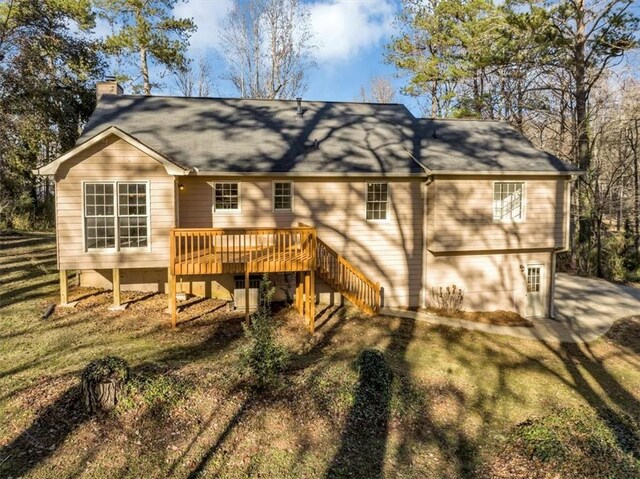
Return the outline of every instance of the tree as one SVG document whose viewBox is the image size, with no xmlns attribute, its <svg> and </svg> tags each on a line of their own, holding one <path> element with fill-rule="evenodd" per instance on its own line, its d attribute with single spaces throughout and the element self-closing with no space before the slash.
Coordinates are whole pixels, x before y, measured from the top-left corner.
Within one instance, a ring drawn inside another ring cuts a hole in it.
<svg viewBox="0 0 640 479">
<path fill-rule="evenodd" d="M 30 173 L 32 169 L 50 161 L 74 145 L 81 127 L 95 107 L 95 94 L 93 80 L 102 76 L 104 62 L 98 50 L 87 34 L 94 27 L 94 17 L 88 0 L 15 0 L 0 4 L 0 202 L 3 206 L 0 212 L 0 222 L 6 227 L 32 228 L 35 222 L 50 223 L 52 219 L 51 186 L 48 178 L 36 178 Z"/>
<path fill-rule="evenodd" d="M 381 76 L 375 76 L 370 79 L 368 88 L 363 85 L 360 89 L 360 99 L 362 102 L 383 103 L 392 103 L 395 101 L 396 89 L 389 79 Z"/>
<path fill-rule="evenodd" d="M 105 37 L 104 44 L 106 52 L 116 57 L 121 63 L 128 64 L 132 69 L 130 74 L 123 73 L 119 75 L 123 80 L 131 82 L 134 92 L 141 92 L 146 95 L 150 95 L 153 88 L 160 85 L 151 80 L 150 65 L 155 65 L 170 71 L 184 71 L 187 67 L 188 61 L 185 55 L 190 35 L 197 29 L 193 20 L 184 18 L 177 19 L 172 16 L 172 11 L 178 0 L 97 0 L 96 2 L 100 16 L 108 21 L 115 33 Z"/>
<path fill-rule="evenodd" d="M 242 98 L 290 99 L 301 95 L 307 88 L 306 80 L 309 70 L 315 67 L 312 55 L 314 48 L 308 7 L 299 0 L 235 0 L 220 34 L 223 51 L 229 70 L 225 77 L 235 88 Z"/>
<path fill-rule="evenodd" d="M 213 81 L 213 72 L 211 64 L 204 57 L 200 57 L 197 61 L 196 67 L 189 65 L 186 69 L 175 73 L 175 84 L 180 95 L 187 97 L 197 96 L 198 97 L 206 97 L 210 95 Z"/>
</svg>

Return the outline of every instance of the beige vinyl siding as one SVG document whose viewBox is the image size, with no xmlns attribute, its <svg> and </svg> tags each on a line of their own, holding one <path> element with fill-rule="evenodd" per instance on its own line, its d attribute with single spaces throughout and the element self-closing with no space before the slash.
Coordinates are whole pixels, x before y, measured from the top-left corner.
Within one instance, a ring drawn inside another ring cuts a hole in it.
<svg viewBox="0 0 640 479">
<path fill-rule="evenodd" d="M 169 231 L 174 225 L 174 178 L 168 175 L 162 165 L 123 140 L 113 136 L 63 164 L 56 175 L 56 211 L 59 269 L 95 269 L 120 267 L 137 268 L 167 267 L 169 256 Z M 151 247 L 147 250 L 123 251 L 118 252 L 96 251 L 86 252 L 84 249 L 83 206 L 83 182 L 117 181 L 118 180 L 137 181 L 149 181 L 150 209 L 149 215 Z"/>
<path fill-rule="evenodd" d="M 517 177 L 477 177 L 438 177 L 428 188 L 428 200 L 431 204 L 428 208 L 427 232 L 429 250 L 436 252 L 529 249 L 547 249 L 558 248 L 564 246 L 565 224 L 565 190 L 566 182 L 563 178 Z M 502 222 L 493 220 L 493 184 L 497 181 L 523 181 L 525 185 L 524 202 L 525 206 L 525 219 L 521 222 Z"/>
<path fill-rule="evenodd" d="M 431 304 L 431 288 L 446 287 L 454 284 L 465 291 L 463 308 L 469 310 L 512 310 L 525 315 L 526 281 L 525 275 L 526 265 L 533 263 L 545 265 L 545 278 L 547 295 L 549 292 L 551 252 L 525 252 L 497 254 L 486 251 L 475 254 L 435 255 L 427 251 L 427 283 L 429 287 L 426 300 Z M 547 297 L 547 308 L 550 301 Z"/>
<path fill-rule="evenodd" d="M 179 194 L 179 227 L 282 227 L 295 226 L 300 222 L 317 227 L 319 237 L 357 266 L 374 281 L 380 282 L 384 290 L 385 306 L 418 306 L 421 292 L 423 252 L 422 223 L 423 219 L 422 200 L 423 180 L 389 180 L 389 206 L 387 221 L 365 221 L 365 204 L 366 180 L 311 179 L 296 179 L 294 189 L 294 212 L 272 212 L 272 186 L 274 178 L 241 182 L 241 213 L 227 212 L 213 212 L 213 182 L 238 181 L 238 178 L 192 178 L 186 177 L 179 180 L 185 187 Z M 388 182 L 384 179 L 371 179 L 375 182 Z"/>
</svg>

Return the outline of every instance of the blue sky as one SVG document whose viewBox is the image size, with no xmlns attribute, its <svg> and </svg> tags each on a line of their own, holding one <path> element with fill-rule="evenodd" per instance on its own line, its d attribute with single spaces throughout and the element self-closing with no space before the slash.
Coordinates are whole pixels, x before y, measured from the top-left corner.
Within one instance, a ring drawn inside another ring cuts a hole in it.
<svg viewBox="0 0 640 479">
<path fill-rule="evenodd" d="M 384 45 L 388 43 L 394 33 L 393 25 L 399 6 L 398 0 L 305 0 L 310 10 L 311 28 L 315 35 L 317 67 L 309 72 L 307 90 L 303 95 L 304 99 L 316 100 L 352 101 L 356 99 L 361 86 L 367 86 L 372 76 L 386 76 L 400 88 L 402 81 L 394 77 L 394 69 L 383 62 Z M 224 96 L 238 95 L 227 81 L 218 78 L 224 71 L 224 63 L 220 54 L 219 33 L 226 15 L 231 6 L 231 0 L 191 0 L 187 3 L 178 3 L 174 10 L 174 16 L 193 18 L 199 30 L 191 37 L 189 55 L 194 58 L 204 56 L 211 62 L 215 70 L 216 82 L 214 89 L 215 95 Z M 154 94 L 177 94 L 173 80 L 165 77 L 163 91 L 155 91 Z M 97 34 L 108 34 L 106 25 L 99 25 Z M 413 100 L 398 95 L 397 101 L 410 104 Z"/>
</svg>

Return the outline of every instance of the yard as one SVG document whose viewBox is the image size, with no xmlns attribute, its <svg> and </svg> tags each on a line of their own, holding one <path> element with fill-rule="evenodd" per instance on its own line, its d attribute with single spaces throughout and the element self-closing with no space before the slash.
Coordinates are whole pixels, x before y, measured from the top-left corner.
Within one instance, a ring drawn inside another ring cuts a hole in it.
<svg viewBox="0 0 640 479">
<path fill-rule="evenodd" d="M 289 309 L 281 311 L 281 338 L 291 351 L 292 361 L 281 388 L 268 394 L 249 391 L 239 368 L 239 349 L 244 343 L 241 314 L 227 312 L 222 302 L 192 299 L 183 312 L 177 331 L 169 330 L 165 295 L 123 293 L 123 300 L 133 301 L 125 312 L 110 312 L 111 297 L 108 292 L 73 289 L 71 299 L 82 298 L 75 309 L 58 309 L 46 320 L 40 319 L 47 305 L 57 300 L 57 276 L 53 235 L 1 235 L 0 278 L 2 285 L 0 315 L 0 477 L 334 477 L 479 477 L 504 451 L 504 442 L 516 425 L 528 419 L 545 416 L 567 406 L 640 416 L 640 317 L 619 321 L 606 337 L 587 345 L 545 343 L 439 327 L 393 318 L 366 318 L 344 307 L 324 311 L 313 339 Z M 79 400 L 79 374 L 89 361 L 107 355 L 119 355 L 131 364 L 138 386 L 111 416 L 87 417 Z M 392 380 L 379 384 L 375 402 L 363 389 L 354 360 L 365 347 L 381 350 L 384 358 L 379 367 Z M 546 468 L 525 462 L 518 476 L 511 470 L 506 477 L 545 477 Z M 640 438 L 620 439 L 638 462 Z M 612 425 L 613 434 L 619 438 L 620 429 Z"/>
</svg>

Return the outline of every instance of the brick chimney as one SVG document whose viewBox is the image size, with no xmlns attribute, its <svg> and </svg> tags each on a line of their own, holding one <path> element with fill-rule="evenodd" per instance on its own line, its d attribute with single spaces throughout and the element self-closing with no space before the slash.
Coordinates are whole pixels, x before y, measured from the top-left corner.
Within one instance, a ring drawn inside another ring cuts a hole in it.
<svg viewBox="0 0 640 479">
<path fill-rule="evenodd" d="M 116 80 L 115 76 L 108 76 L 102 81 L 98 81 L 96 84 L 96 94 L 97 100 L 98 102 L 103 95 L 123 95 L 123 90 Z"/>
</svg>

